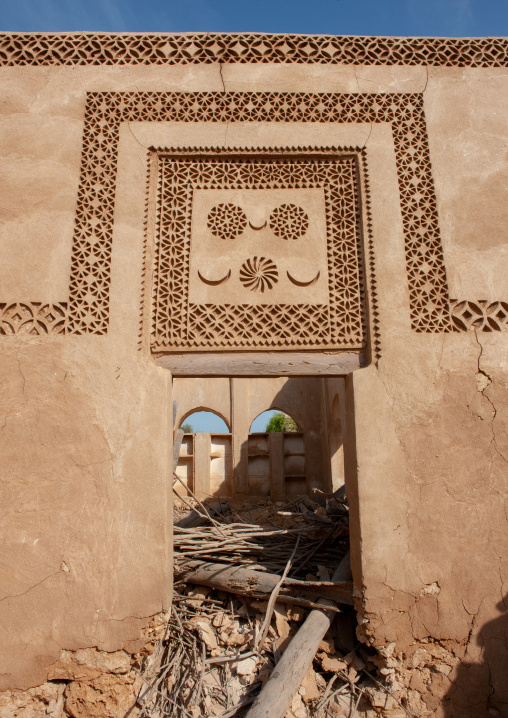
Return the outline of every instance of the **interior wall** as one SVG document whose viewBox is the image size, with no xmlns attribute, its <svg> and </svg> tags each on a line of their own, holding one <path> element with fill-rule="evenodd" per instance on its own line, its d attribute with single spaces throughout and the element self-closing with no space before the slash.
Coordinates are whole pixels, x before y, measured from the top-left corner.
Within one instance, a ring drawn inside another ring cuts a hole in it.
<svg viewBox="0 0 508 718">
<path fill-rule="evenodd" d="M 230 382 L 229 378 L 213 378 L 199 379 L 175 377 L 173 381 L 173 396 L 178 405 L 175 425 L 179 426 L 192 413 L 196 411 L 209 410 L 219 415 L 231 430 L 231 413 Z"/>
<path fill-rule="evenodd" d="M 304 435 L 306 464 L 307 490 L 318 499 L 331 490 L 330 451 L 328 429 L 332 430 L 334 438 L 335 465 L 339 477 L 341 473 L 340 420 L 336 415 L 331 424 L 328 416 L 329 408 L 326 402 L 342 389 L 341 380 L 333 380 L 316 377 L 303 377 L 209 378 L 196 377 L 192 378 L 174 378 L 173 383 L 173 397 L 178 402 L 177 425 L 188 415 L 194 411 L 204 409 L 217 413 L 231 424 L 235 494 L 249 494 L 249 455 L 248 440 L 251 424 L 258 415 L 267 410 L 274 409 L 287 413 L 295 420 Z M 182 459 L 182 472 L 184 464 L 187 460 Z"/>
</svg>

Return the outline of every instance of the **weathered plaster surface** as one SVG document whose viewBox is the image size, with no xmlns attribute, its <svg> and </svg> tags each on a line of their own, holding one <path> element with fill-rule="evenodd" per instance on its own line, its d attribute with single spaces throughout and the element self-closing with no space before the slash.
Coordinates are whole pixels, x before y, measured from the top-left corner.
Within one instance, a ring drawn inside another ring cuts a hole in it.
<svg viewBox="0 0 508 718">
<path fill-rule="evenodd" d="M 354 559 L 363 577 L 363 634 L 379 647 L 394 642 L 408 650 L 415 641 L 436 640 L 459 648 L 463 661 L 444 685 L 458 701 L 468 683 L 463 674 L 468 663 L 487 673 L 490 667 L 495 694 L 492 705 L 498 708 L 507 703 L 506 685 L 496 668 L 506 660 L 502 637 L 503 603 L 506 592 L 506 560 L 504 548 L 507 534 L 506 476 L 508 447 L 505 425 L 506 387 L 506 342 L 502 336 L 468 334 L 433 338 L 434 351 L 413 341 L 411 353 L 400 347 L 392 357 L 388 348 L 376 371 L 372 368 L 354 376 L 360 544 L 353 544 Z M 489 683 L 484 681 L 475 698 L 479 703 L 457 703 L 464 710 L 481 710 L 489 694 Z M 497 630 L 490 627 L 497 621 Z"/>
<path fill-rule="evenodd" d="M 507 215 L 506 190 L 508 174 L 506 159 L 508 148 L 508 130 L 506 85 L 508 77 L 506 68 L 479 69 L 467 68 L 429 68 L 429 83 L 424 94 L 432 165 L 437 194 L 441 231 L 447 262 L 448 278 L 451 298 L 461 298 L 472 291 L 478 299 L 508 295 L 508 282 L 505 269 L 508 253 L 506 238 Z"/>
<path fill-rule="evenodd" d="M 167 375 L 134 356 L 134 361 L 85 342 L 80 346 L 67 339 L 4 342 L 0 354 L 2 385 L 1 417 L 3 534 L 2 589 L 2 672 L 4 684 L 25 687 L 45 679 L 45 668 L 54 661 L 61 648 L 73 649 L 95 645 L 109 651 L 137 640 L 143 617 L 159 612 L 167 603 L 166 462 L 157 445 L 165 442 Z"/>
<path fill-rule="evenodd" d="M 4 543 L 2 562 L 2 685 L 21 688 L 40 684 L 61 651 L 97 646 L 110 651 L 135 647 L 143 620 L 167 606 L 170 557 L 167 483 L 171 436 L 171 377 L 155 366 L 145 350 L 138 352 L 147 147 L 154 146 L 358 146 L 367 148 L 382 354 L 381 360 L 347 379 L 347 415 L 350 446 L 347 462 L 352 511 L 353 560 L 365 635 L 378 646 L 394 641 L 402 647 L 431 639 L 463 651 L 460 666 L 435 691 L 455 695 L 456 715 L 477 715 L 494 685 L 499 706 L 508 703 L 501 676 L 506 655 L 502 640 L 502 601 L 507 589 L 506 518 L 508 334 L 504 333 L 419 334 L 411 331 L 402 221 L 392 135 L 389 125 L 310 123 L 137 123 L 121 127 L 112 264 L 110 323 L 107 336 L 0 337 L 0 422 Z M 66 301 L 87 91 L 134 91 L 423 92 L 432 166 L 451 298 L 508 300 L 505 226 L 506 70 L 409 67 L 215 64 L 203 66 L 23 67 L 0 68 L 1 248 L 0 301 Z M 466 696 L 474 682 L 479 704 Z"/>
</svg>

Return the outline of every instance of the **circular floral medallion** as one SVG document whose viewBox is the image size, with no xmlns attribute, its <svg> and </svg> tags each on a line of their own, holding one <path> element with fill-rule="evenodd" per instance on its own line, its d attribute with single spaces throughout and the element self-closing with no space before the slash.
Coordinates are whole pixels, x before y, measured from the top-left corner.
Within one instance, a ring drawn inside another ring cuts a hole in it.
<svg viewBox="0 0 508 718">
<path fill-rule="evenodd" d="M 309 224 L 308 215 L 302 208 L 292 204 L 283 204 L 273 210 L 270 216 L 270 227 L 276 236 L 286 240 L 290 239 L 294 240 L 302 236 L 307 231 Z"/>
<path fill-rule="evenodd" d="M 233 204 L 230 203 L 226 204 L 219 204 L 212 208 L 208 215 L 208 221 L 207 225 L 212 234 L 222 239 L 234 239 L 242 233 L 247 225 L 247 219 L 243 209 Z"/>
<path fill-rule="evenodd" d="M 240 280 L 245 287 L 252 291 L 259 291 L 263 292 L 267 289 L 271 289 L 274 284 L 278 282 L 278 271 L 276 266 L 272 260 L 262 257 L 254 257 L 245 261 L 240 270 Z"/>
</svg>

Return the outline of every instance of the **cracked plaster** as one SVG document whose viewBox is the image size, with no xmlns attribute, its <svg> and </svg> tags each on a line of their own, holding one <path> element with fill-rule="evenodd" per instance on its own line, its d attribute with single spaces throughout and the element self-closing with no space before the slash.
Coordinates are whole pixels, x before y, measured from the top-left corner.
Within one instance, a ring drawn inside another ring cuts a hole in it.
<svg viewBox="0 0 508 718">
<path fill-rule="evenodd" d="M 494 637 L 480 632 L 500 615 L 498 605 L 506 590 L 506 498 L 508 334 L 417 334 L 410 331 L 403 237 L 392 139 L 389 128 L 377 125 L 245 124 L 128 123 L 121 127 L 111 284 L 111 319 L 107 337 L 0 337 L 2 466 L 8 466 L 2 486 L 6 518 L 2 646 L 8 662 L 1 670 L 5 686 L 30 686 L 42 681 L 61 651 L 98 646 L 111 651 L 136 647 L 144 617 L 159 611 L 167 600 L 170 547 L 165 486 L 168 456 L 170 375 L 137 350 L 147 147 L 154 145 L 367 145 L 382 351 L 382 359 L 348 379 L 348 422 L 357 432 L 349 447 L 348 470 L 353 522 L 353 556 L 363 636 L 380 646 L 394 641 L 409 651 L 414 640 L 447 642 L 477 665 Z M 1 68 L 0 149 L 5 183 L 0 219 L 2 301 L 22 297 L 61 301 L 67 291 L 86 92 L 116 90 L 379 92 L 423 92 L 446 265 L 452 296 L 505 301 L 508 296 L 505 232 L 506 70 L 409 67 L 214 64 L 203 66 Z"/>
</svg>

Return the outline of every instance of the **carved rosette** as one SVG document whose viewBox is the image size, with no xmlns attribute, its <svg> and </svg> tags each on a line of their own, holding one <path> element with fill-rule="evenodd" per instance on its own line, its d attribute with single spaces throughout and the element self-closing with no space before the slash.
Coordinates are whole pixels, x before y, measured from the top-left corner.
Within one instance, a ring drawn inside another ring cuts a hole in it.
<svg viewBox="0 0 508 718">
<path fill-rule="evenodd" d="M 270 217 L 270 227 L 275 235 L 285 240 L 296 240 L 305 234 L 308 228 L 309 224 L 308 216 L 302 208 L 292 204 L 283 204 L 276 208 L 272 213 Z"/>
<path fill-rule="evenodd" d="M 208 227 L 213 235 L 222 239 L 234 239 L 243 233 L 247 225 L 247 219 L 243 210 L 239 207 L 230 203 L 225 204 L 220 204 L 214 207 L 210 212 L 208 218 Z"/>
<path fill-rule="evenodd" d="M 252 291 L 258 291 L 263 292 L 267 289 L 270 290 L 274 284 L 278 282 L 278 271 L 276 265 L 271 259 L 254 257 L 245 261 L 240 270 L 240 280 L 244 286 Z"/>
</svg>

